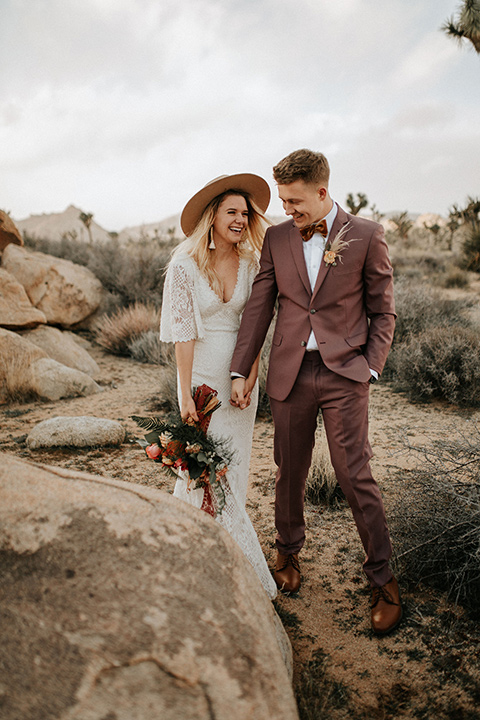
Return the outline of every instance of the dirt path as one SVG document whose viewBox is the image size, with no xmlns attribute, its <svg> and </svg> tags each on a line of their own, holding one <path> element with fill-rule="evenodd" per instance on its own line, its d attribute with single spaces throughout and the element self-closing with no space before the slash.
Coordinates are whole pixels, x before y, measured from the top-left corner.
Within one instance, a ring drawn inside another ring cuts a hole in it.
<svg viewBox="0 0 480 720">
<path fill-rule="evenodd" d="M 347 506 L 329 508 L 306 505 L 307 541 L 301 557 L 304 582 L 297 597 L 280 596 L 275 603 L 293 644 L 295 669 L 294 684 L 302 706 L 302 718 L 477 718 L 480 701 L 480 673 L 477 658 L 478 629 L 438 593 L 406 587 L 400 578 L 405 605 L 405 621 L 394 635 L 380 640 L 371 635 L 369 623 L 369 593 L 361 568 L 363 553 Z M 134 440 L 138 430 L 129 415 L 150 413 L 149 405 L 158 390 L 160 368 L 105 354 L 97 346 L 91 350 L 101 369 L 104 393 L 52 403 L 19 404 L 0 407 L 1 432 L 0 449 L 28 458 L 170 490 L 174 486 L 142 452 Z M 413 405 L 379 382 L 371 393 L 371 439 L 375 454 L 372 464 L 389 513 L 394 504 L 399 481 L 396 470 L 412 464 L 412 458 L 402 453 L 402 435 L 407 432 L 410 440 L 421 441 L 439 437 L 447 425 L 463 426 L 472 417 L 441 405 Z M 24 443 L 25 436 L 40 420 L 61 415 L 91 415 L 120 420 L 128 430 L 128 439 L 121 447 L 78 450 L 65 449 L 28 451 Z M 270 566 L 274 562 L 273 527 L 274 482 L 275 467 L 272 456 L 273 430 L 269 421 L 258 421 L 255 427 L 248 509 Z"/>
</svg>

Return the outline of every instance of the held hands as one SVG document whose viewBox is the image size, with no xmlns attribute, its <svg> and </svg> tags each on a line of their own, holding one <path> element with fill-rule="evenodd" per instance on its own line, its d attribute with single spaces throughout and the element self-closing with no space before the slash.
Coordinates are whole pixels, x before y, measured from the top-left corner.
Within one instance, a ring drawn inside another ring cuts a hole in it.
<svg viewBox="0 0 480 720">
<path fill-rule="evenodd" d="M 181 417 L 184 422 L 188 424 L 193 424 L 193 422 L 198 422 L 199 420 L 195 404 L 191 395 L 190 395 L 185 398 L 183 398 L 181 403 L 180 408 Z"/>
<path fill-rule="evenodd" d="M 247 408 L 250 404 L 250 400 L 252 389 L 249 385 L 248 381 L 245 378 L 240 377 L 232 379 L 232 390 L 230 402 L 231 405 L 238 408 L 243 409 Z"/>
</svg>

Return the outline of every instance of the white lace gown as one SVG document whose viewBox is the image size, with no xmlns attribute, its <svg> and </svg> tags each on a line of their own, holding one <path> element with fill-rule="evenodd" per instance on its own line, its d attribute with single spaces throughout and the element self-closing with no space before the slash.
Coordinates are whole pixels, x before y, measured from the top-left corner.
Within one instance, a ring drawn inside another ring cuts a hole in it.
<svg viewBox="0 0 480 720">
<path fill-rule="evenodd" d="M 255 531 L 245 509 L 253 429 L 258 399 L 258 383 L 254 388 L 250 406 L 242 411 L 229 404 L 231 390 L 230 365 L 243 310 L 250 294 L 251 286 L 257 269 L 245 259 L 240 259 L 236 285 L 230 301 L 224 303 L 211 288 L 208 282 L 201 274 L 194 260 L 186 254 L 174 259 L 167 272 L 163 295 L 160 337 L 163 342 L 184 342 L 195 339 L 192 379 L 192 385 L 197 386 L 203 383 L 216 390 L 222 406 L 212 414 L 208 433 L 228 440 L 236 455 L 229 465 L 227 477 L 226 505 L 216 519 L 234 538 L 256 571 L 269 597 L 273 599 L 277 592 L 275 583 L 269 570 Z M 173 490 L 175 496 L 197 507 L 201 507 L 204 489 L 188 490 L 186 481 L 179 477 Z"/>
</svg>

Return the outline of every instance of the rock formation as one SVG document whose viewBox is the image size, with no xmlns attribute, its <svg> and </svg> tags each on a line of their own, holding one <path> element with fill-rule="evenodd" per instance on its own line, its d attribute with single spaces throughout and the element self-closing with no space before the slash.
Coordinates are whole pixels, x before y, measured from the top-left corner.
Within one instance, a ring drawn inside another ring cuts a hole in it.
<svg viewBox="0 0 480 720">
<path fill-rule="evenodd" d="M 14 332 L 0 328 L 0 403 L 16 398 L 17 399 L 33 396 L 51 400 L 82 395 L 88 395 L 103 390 L 89 375 L 80 371 L 63 365 L 48 357 L 46 351 Z"/>
<path fill-rule="evenodd" d="M 1 210 L 0 211 L 0 252 L 9 244 L 11 243 L 22 246 L 24 244 L 23 239 L 17 227 L 8 214 Z"/>
<path fill-rule="evenodd" d="M 78 416 L 70 417 L 65 416 L 46 419 L 35 426 L 26 438 L 26 444 L 31 450 L 43 447 L 60 447 L 64 446 L 79 447 L 85 447 L 109 445 L 118 445 L 122 443 L 125 437 L 125 430 L 119 422 L 110 419 L 87 416 Z"/>
<path fill-rule="evenodd" d="M 13 275 L 23 286 L 32 304 L 44 313 L 49 324 L 71 327 L 94 313 L 100 304 L 102 293 L 102 286 L 100 282 L 90 270 L 66 260 L 38 252 L 30 252 L 25 249 L 10 244 L 5 248 L 2 258 L 2 267 Z"/>
<path fill-rule="evenodd" d="M 4 269 L 0 267 L 0 326 L 12 329 L 28 328 L 37 326 L 40 323 L 46 323 L 46 319 L 45 314 L 33 306 L 28 297 L 23 286 L 19 283 L 15 277 Z"/>
<path fill-rule="evenodd" d="M 99 368 L 97 364 L 86 349 L 82 348 L 74 339 L 73 333 L 60 331 L 59 329 L 48 326 L 40 326 L 35 329 L 24 332 L 21 335 L 30 342 L 42 348 L 47 354 L 51 358 L 64 365 L 81 371 L 96 379 L 99 375 Z"/>
<path fill-rule="evenodd" d="M 3 453 L 0 462 L 0 549 L 2 553 L 0 576 L 3 622 L 0 650 L 2 719 L 37 718 L 112 720 L 298 720 L 290 679 L 280 646 L 290 649 L 283 628 L 253 569 L 229 534 L 206 514 L 153 488 L 67 470 L 23 462 Z"/>
</svg>

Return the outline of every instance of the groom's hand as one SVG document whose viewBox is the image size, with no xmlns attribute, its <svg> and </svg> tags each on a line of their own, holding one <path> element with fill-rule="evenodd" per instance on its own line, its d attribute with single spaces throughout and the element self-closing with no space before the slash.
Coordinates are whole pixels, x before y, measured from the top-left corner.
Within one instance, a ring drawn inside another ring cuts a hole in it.
<svg viewBox="0 0 480 720">
<path fill-rule="evenodd" d="M 245 409 L 250 403 L 249 393 L 246 395 L 246 379 L 242 377 L 232 378 L 232 389 L 230 402 L 232 406 L 238 407 L 241 409 Z"/>
</svg>

